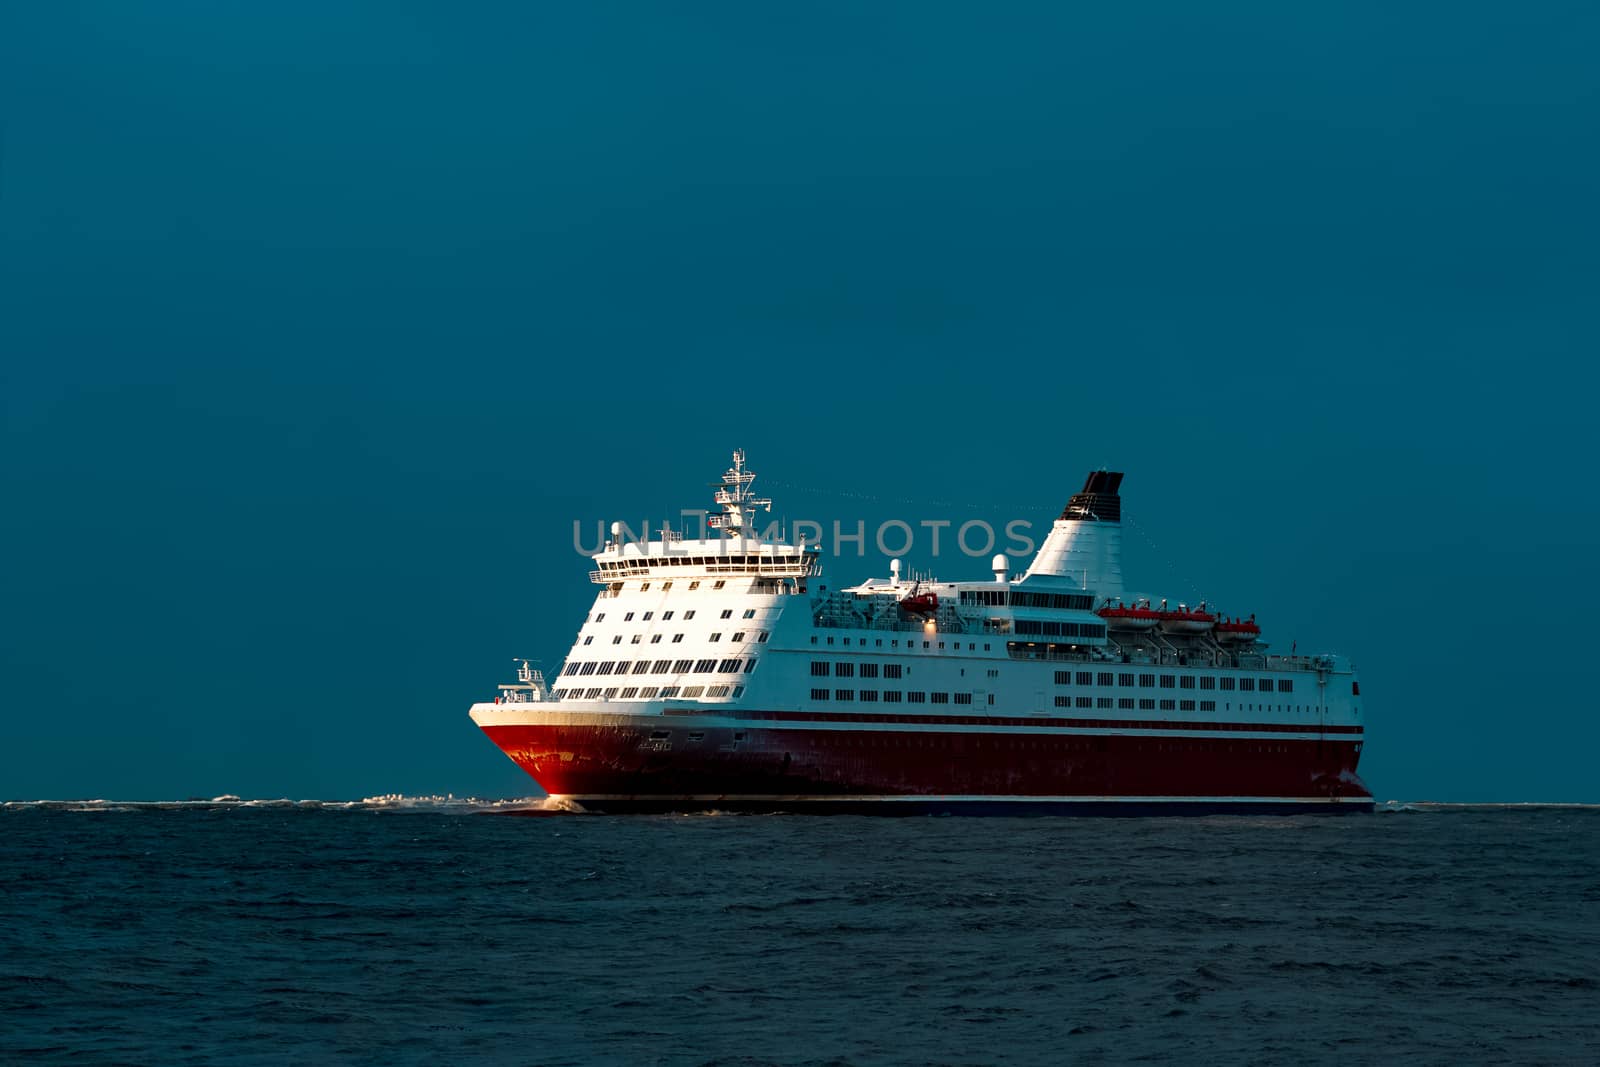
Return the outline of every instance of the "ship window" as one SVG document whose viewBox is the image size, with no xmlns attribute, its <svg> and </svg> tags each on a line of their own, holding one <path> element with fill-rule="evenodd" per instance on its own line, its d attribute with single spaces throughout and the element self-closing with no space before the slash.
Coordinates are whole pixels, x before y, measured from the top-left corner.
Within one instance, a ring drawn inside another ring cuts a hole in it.
<svg viewBox="0 0 1600 1067">
<path fill-rule="evenodd" d="M 954 703 L 960 705 L 970 705 L 972 702 L 972 694 L 959 692 L 954 694 Z"/>
<path fill-rule="evenodd" d="M 681 643 L 684 637 L 685 636 L 681 633 L 673 635 L 672 639 L 672 643 Z"/>
<path fill-rule="evenodd" d="M 679 686 L 665 686 L 661 688 L 660 695 L 663 698 L 670 698 L 678 695 L 679 691 Z"/>
<path fill-rule="evenodd" d="M 949 704 L 949 694 L 945 692 L 934 692 L 930 694 L 930 703 L 937 704 Z"/>
<path fill-rule="evenodd" d="M 835 692 L 835 699 L 841 701 L 854 701 L 854 691 L 850 689 L 837 689 Z"/>
<path fill-rule="evenodd" d="M 834 637 L 830 636 L 826 638 L 826 643 L 830 646 L 834 644 Z"/>
<path fill-rule="evenodd" d="M 897 703 L 902 701 L 902 693 L 899 691 L 890 690 L 883 692 L 882 696 L 883 702 L 892 702 Z"/>
<path fill-rule="evenodd" d="M 613 669 L 616 665 L 616 661 L 603 661 L 596 669 L 596 673 L 602 675 L 611 673 Z"/>
<path fill-rule="evenodd" d="M 630 644 L 637 644 L 641 643 L 642 639 L 642 635 L 638 634 L 633 634 L 630 640 Z"/>
<path fill-rule="evenodd" d="M 742 617 L 747 619 L 754 618 L 756 613 L 754 609 L 748 609 L 743 612 Z"/>
<path fill-rule="evenodd" d="M 709 635 L 709 640 L 712 642 L 720 642 L 722 635 L 719 631 L 718 633 L 713 633 Z"/>
<path fill-rule="evenodd" d="M 1160 687 L 1165 688 L 1173 688 L 1175 685 L 1175 676 L 1165 674 L 1160 676 Z"/>
<path fill-rule="evenodd" d="M 1155 687 L 1156 676 L 1153 674 L 1139 674 L 1139 687 Z"/>
<path fill-rule="evenodd" d="M 1054 674 L 1054 680 L 1056 685 L 1071 685 L 1071 671 L 1056 671 Z"/>
<path fill-rule="evenodd" d="M 661 642 L 662 636 L 661 634 L 655 634 L 651 636 L 650 644 L 656 644 Z"/>
<path fill-rule="evenodd" d="M 811 691 L 811 699 L 814 701 L 826 701 L 830 699 L 830 690 L 826 689 L 813 688 Z"/>
<path fill-rule="evenodd" d="M 684 612 L 684 617 L 685 621 L 694 619 L 695 611 L 693 610 L 688 610 Z"/>
<path fill-rule="evenodd" d="M 1251 678 L 1240 678 L 1238 681 L 1238 688 L 1242 691 L 1254 691 L 1255 685 L 1255 679 Z"/>
<path fill-rule="evenodd" d="M 886 678 L 893 678 L 897 679 L 902 677 L 902 665 L 898 664 L 883 664 L 882 676 Z"/>
<path fill-rule="evenodd" d="M 643 614 L 642 619 L 644 621 L 650 621 L 653 617 L 653 612 L 648 611 Z"/>
<path fill-rule="evenodd" d="M 671 667 L 671 660 L 655 660 L 652 667 L 652 673 L 657 674 L 667 673 Z"/>
<path fill-rule="evenodd" d="M 1079 708 L 1089 708 L 1093 707 L 1093 698 L 1088 696 L 1078 696 L 1075 700 L 1075 706 Z"/>
<path fill-rule="evenodd" d="M 715 671 L 717 663 L 715 658 L 702 659 L 697 660 L 694 667 L 694 673 L 710 673 Z"/>
<path fill-rule="evenodd" d="M 1199 688 L 1203 690 L 1213 690 L 1216 686 L 1216 679 L 1213 677 L 1200 677 Z"/>
<path fill-rule="evenodd" d="M 1131 710 L 1135 708 L 1135 702 L 1134 698 L 1118 698 L 1118 709 Z"/>
<path fill-rule="evenodd" d="M 602 690 L 599 688 L 589 688 L 584 695 L 588 699 L 594 699 L 600 697 Z"/>
<path fill-rule="evenodd" d="M 1352 680 L 1352 696 L 1360 696 L 1359 681 Z"/>
<path fill-rule="evenodd" d="M 878 677 L 878 665 L 873 663 L 860 663 L 859 676 L 863 678 L 874 678 Z"/>
<path fill-rule="evenodd" d="M 679 659 L 674 662 L 672 669 L 673 673 L 682 673 L 690 671 L 694 661 L 687 659 Z"/>
<path fill-rule="evenodd" d="M 627 612 L 624 617 L 624 621 L 632 621 L 634 617 L 635 612 Z"/>
<path fill-rule="evenodd" d="M 1263 692 L 1272 692 L 1274 687 L 1272 678 L 1262 678 L 1259 682 L 1259 690 Z"/>
<path fill-rule="evenodd" d="M 746 660 L 744 671 L 746 673 L 751 673 L 755 668 L 757 660 L 753 657 Z"/>
<path fill-rule="evenodd" d="M 835 665 L 835 676 L 840 677 L 854 677 L 854 664 L 849 662 L 837 662 Z"/>
<path fill-rule="evenodd" d="M 704 686 L 700 685 L 693 685 L 684 688 L 682 692 L 682 696 L 688 698 L 693 698 L 701 696 L 704 691 Z"/>
<path fill-rule="evenodd" d="M 985 651 L 990 651 L 991 647 L 989 643 L 985 643 L 983 647 Z"/>
<path fill-rule="evenodd" d="M 613 637 L 613 645 L 622 643 L 622 635 L 617 635 Z"/>
<path fill-rule="evenodd" d="M 1151 698 L 1139 698 L 1139 706 L 1140 710 L 1155 710 L 1155 700 Z"/>
<path fill-rule="evenodd" d="M 1065 695 L 1056 695 L 1054 698 L 1054 706 L 1060 708 L 1070 708 L 1072 697 Z"/>
<path fill-rule="evenodd" d="M 713 697 L 720 697 L 727 696 L 731 686 L 720 684 L 708 687 L 706 695 Z"/>
<path fill-rule="evenodd" d="M 858 700 L 862 702 L 878 702 L 878 691 L 874 690 L 861 690 L 858 694 Z"/>
<path fill-rule="evenodd" d="M 1186 675 L 1180 678 L 1179 687 L 1185 689 L 1195 689 L 1195 677 Z"/>
<path fill-rule="evenodd" d="M 604 620 L 605 615 L 603 612 L 596 614 L 594 621 L 598 623 Z"/>
<path fill-rule="evenodd" d="M 1280 692 L 1292 692 L 1293 688 L 1293 679 L 1279 679 L 1277 683 L 1277 690 Z"/>
<path fill-rule="evenodd" d="M 691 591 L 697 589 L 701 583 L 698 580 L 690 581 L 689 588 Z"/>
<path fill-rule="evenodd" d="M 726 584 L 724 580 L 719 580 L 715 581 L 712 590 L 718 590 L 724 588 L 725 584 Z"/>
<path fill-rule="evenodd" d="M 924 703 L 926 700 L 926 694 L 921 691 L 908 691 L 906 694 L 906 701 L 909 703 Z"/>
<path fill-rule="evenodd" d="M 720 618 L 725 619 L 731 618 L 732 613 L 732 609 L 726 609 L 721 612 Z"/>
<path fill-rule="evenodd" d="M 1114 674 L 1110 672 L 1101 672 L 1097 674 L 1097 684 L 1101 686 L 1112 686 L 1114 683 Z"/>
<path fill-rule="evenodd" d="M 650 667 L 651 661 L 647 660 L 641 660 L 634 662 L 631 674 L 644 674 Z"/>
<path fill-rule="evenodd" d="M 810 639 L 810 643 L 814 645 L 818 643 L 818 639 L 816 635 L 812 635 Z"/>
<path fill-rule="evenodd" d="M 811 661 L 811 676 L 825 677 L 829 675 L 830 665 L 828 661 Z"/>
<path fill-rule="evenodd" d="M 669 580 L 662 583 L 662 592 L 668 591 L 672 588 L 673 582 Z"/>
<path fill-rule="evenodd" d="M 1110 709 L 1114 707 L 1115 703 L 1114 698 L 1108 697 L 1096 697 L 1096 707 L 1100 709 Z"/>
<path fill-rule="evenodd" d="M 645 687 L 640 690 L 640 697 L 644 699 L 650 699 L 655 698 L 658 694 L 658 687 Z"/>
<path fill-rule="evenodd" d="M 635 698 L 638 693 L 638 687 L 628 687 L 621 690 L 621 697 L 625 699 Z"/>
<path fill-rule="evenodd" d="M 741 661 L 736 658 L 722 660 L 720 666 L 720 673 L 739 673 L 741 668 Z"/>
<path fill-rule="evenodd" d="M 1215 700 L 1203 700 L 1199 702 L 1199 710 L 1206 712 L 1215 712 Z"/>
<path fill-rule="evenodd" d="M 584 637 L 583 645 L 590 645 L 593 640 L 593 635 Z"/>
<path fill-rule="evenodd" d="M 742 697 L 745 691 L 745 688 L 742 684 L 733 688 L 732 696 L 736 699 Z"/>
<path fill-rule="evenodd" d="M 1186 711 L 1195 711 L 1195 700 L 1181 700 L 1179 710 Z"/>
<path fill-rule="evenodd" d="M 1235 678 L 1225 676 L 1219 679 L 1219 686 L 1221 690 L 1230 691 L 1235 689 Z"/>
<path fill-rule="evenodd" d="M 662 618 L 663 621 L 670 621 L 674 615 L 674 611 L 664 611 Z"/>
<path fill-rule="evenodd" d="M 604 699 L 611 699 L 616 697 L 618 692 L 618 687 L 609 687 L 604 689 L 603 693 Z"/>
<path fill-rule="evenodd" d="M 581 675 L 591 675 L 597 670 L 597 663 L 593 662 L 586 662 L 581 665 L 581 669 L 577 673 Z"/>
</svg>

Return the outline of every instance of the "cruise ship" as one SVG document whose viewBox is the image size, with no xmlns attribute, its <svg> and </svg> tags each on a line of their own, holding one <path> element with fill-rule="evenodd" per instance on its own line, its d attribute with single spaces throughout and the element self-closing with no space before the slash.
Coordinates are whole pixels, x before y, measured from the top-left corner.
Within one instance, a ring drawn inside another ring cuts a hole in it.
<svg viewBox="0 0 1600 1067">
<path fill-rule="evenodd" d="M 965 581 L 913 580 L 894 559 L 886 576 L 831 591 L 823 582 L 821 547 L 758 532 L 756 516 L 770 510 L 738 450 L 717 489 L 704 537 L 688 538 L 665 527 L 656 540 L 628 537 L 619 523 L 592 562 L 597 597 L 554 681 L 525 661 L 495 699 L 472 705 L 470 718 L 562 808 L 605 813 L 714 811 L 919 814 L 1042 814 L 1342 813 L 1372 811 L 1373 798 L 1356 773 L 1365 737 L 1359 679 L 1345 656 L 1270 654 L 1257 620 L 1123 590 L 1120 472 L 1092 470 L 1021 574 L 997 554 L 989 572 Z"/>
</svg>

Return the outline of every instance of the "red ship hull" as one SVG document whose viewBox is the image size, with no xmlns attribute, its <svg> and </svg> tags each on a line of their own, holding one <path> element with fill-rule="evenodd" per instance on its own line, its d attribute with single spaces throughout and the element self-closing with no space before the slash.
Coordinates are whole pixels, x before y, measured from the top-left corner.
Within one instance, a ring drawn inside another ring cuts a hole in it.
<svg viewBox="0 0 1600 1067">
<path fill-rule="evenodd" d="M 869 723 L 783 725 L 752 716 L 745 723 L 699 726 L 649 719 L 637 722 L 484 725 L 488 737 L 546 790 L 591 811 L 779 810 L 899 813 L 990 812 L 1087 812 L 1101 814 L 1234 811 L 1331 812 L 1371 811 L 1373 797 L 1355 774 L 1362 742 L 1360 727 L 1335 727 L 1309 740 L 1306 727 L 1208 723 L 1158 724 L 1164 733 L 1066 732 L 1120 727 L 1110 720 L 1055 720 L 1046 732 L 1038 719 L 1013 721 L 1028 731 L 1008 732 L 993 719 L 980 730 L 875 728 Z"/>
</svg>

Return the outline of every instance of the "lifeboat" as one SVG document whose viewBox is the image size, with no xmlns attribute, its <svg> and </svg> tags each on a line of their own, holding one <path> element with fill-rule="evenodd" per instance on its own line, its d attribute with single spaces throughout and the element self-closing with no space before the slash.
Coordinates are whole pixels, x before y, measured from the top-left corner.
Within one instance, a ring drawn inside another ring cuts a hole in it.
<svg viewBox="0 0 1600 1067">
<path fill-rule="evenodd" d="M 936 594 L 919 592 L 919 587 L 914 586 L 910 593 L 898 601 L 898 605 L 901 611 L 907 614 L 926 617 L 930 617 L 937 613 L 938 605 L 938 598 Z"/>
<path fill-rule="evenodd" d="M 1214 634 L 1218 641 L 1225 643 L 1249 643 L 1260 639 L 1261 631 L 1253 613 L 1248 620 L 1222 620 L 1215 625 Z"/>
<path fill-rule="evenodd" d="M 1105 621 L 1109 629 L 1128 631 L 1143 631 L 1152 629 L 1160 623 L 1162 614 L 1150 608 L 1147 603 L 1130 607 L 1119 602 L 1115 607 L 1109 605 L 1098 610 L 1097 614 Z"/>
<path fill-rule="evenodd" d="M 1217 616 L 1205 610 L 1203 602 L 1198 608 L 1191 609 L 1181 603 L 1177 611 L 1159 611 L 1159 625 L 1164 632 L 1176 634 L 1195 634 L 1204 633 L 1211 630 L 1217 622 Z"/>
</svg>

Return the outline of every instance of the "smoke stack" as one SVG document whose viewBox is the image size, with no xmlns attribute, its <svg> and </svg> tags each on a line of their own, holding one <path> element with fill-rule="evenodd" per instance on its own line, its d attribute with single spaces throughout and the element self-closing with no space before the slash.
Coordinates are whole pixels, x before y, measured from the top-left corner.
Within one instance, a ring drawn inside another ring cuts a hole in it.
<svg viewBox="0 0 1600 1067">
<path fill-rule="evenodd" d="M 1101 470 L 1090 472 L 1081 491 L 1072 496 L 1024 576 L 1062 576 L 1081 584 L 1102 599 L 1116 599 L 1123 595 L 1121 560 L 1121 504 L 1119 492 L 1124 473 Z"/>
</svg>

